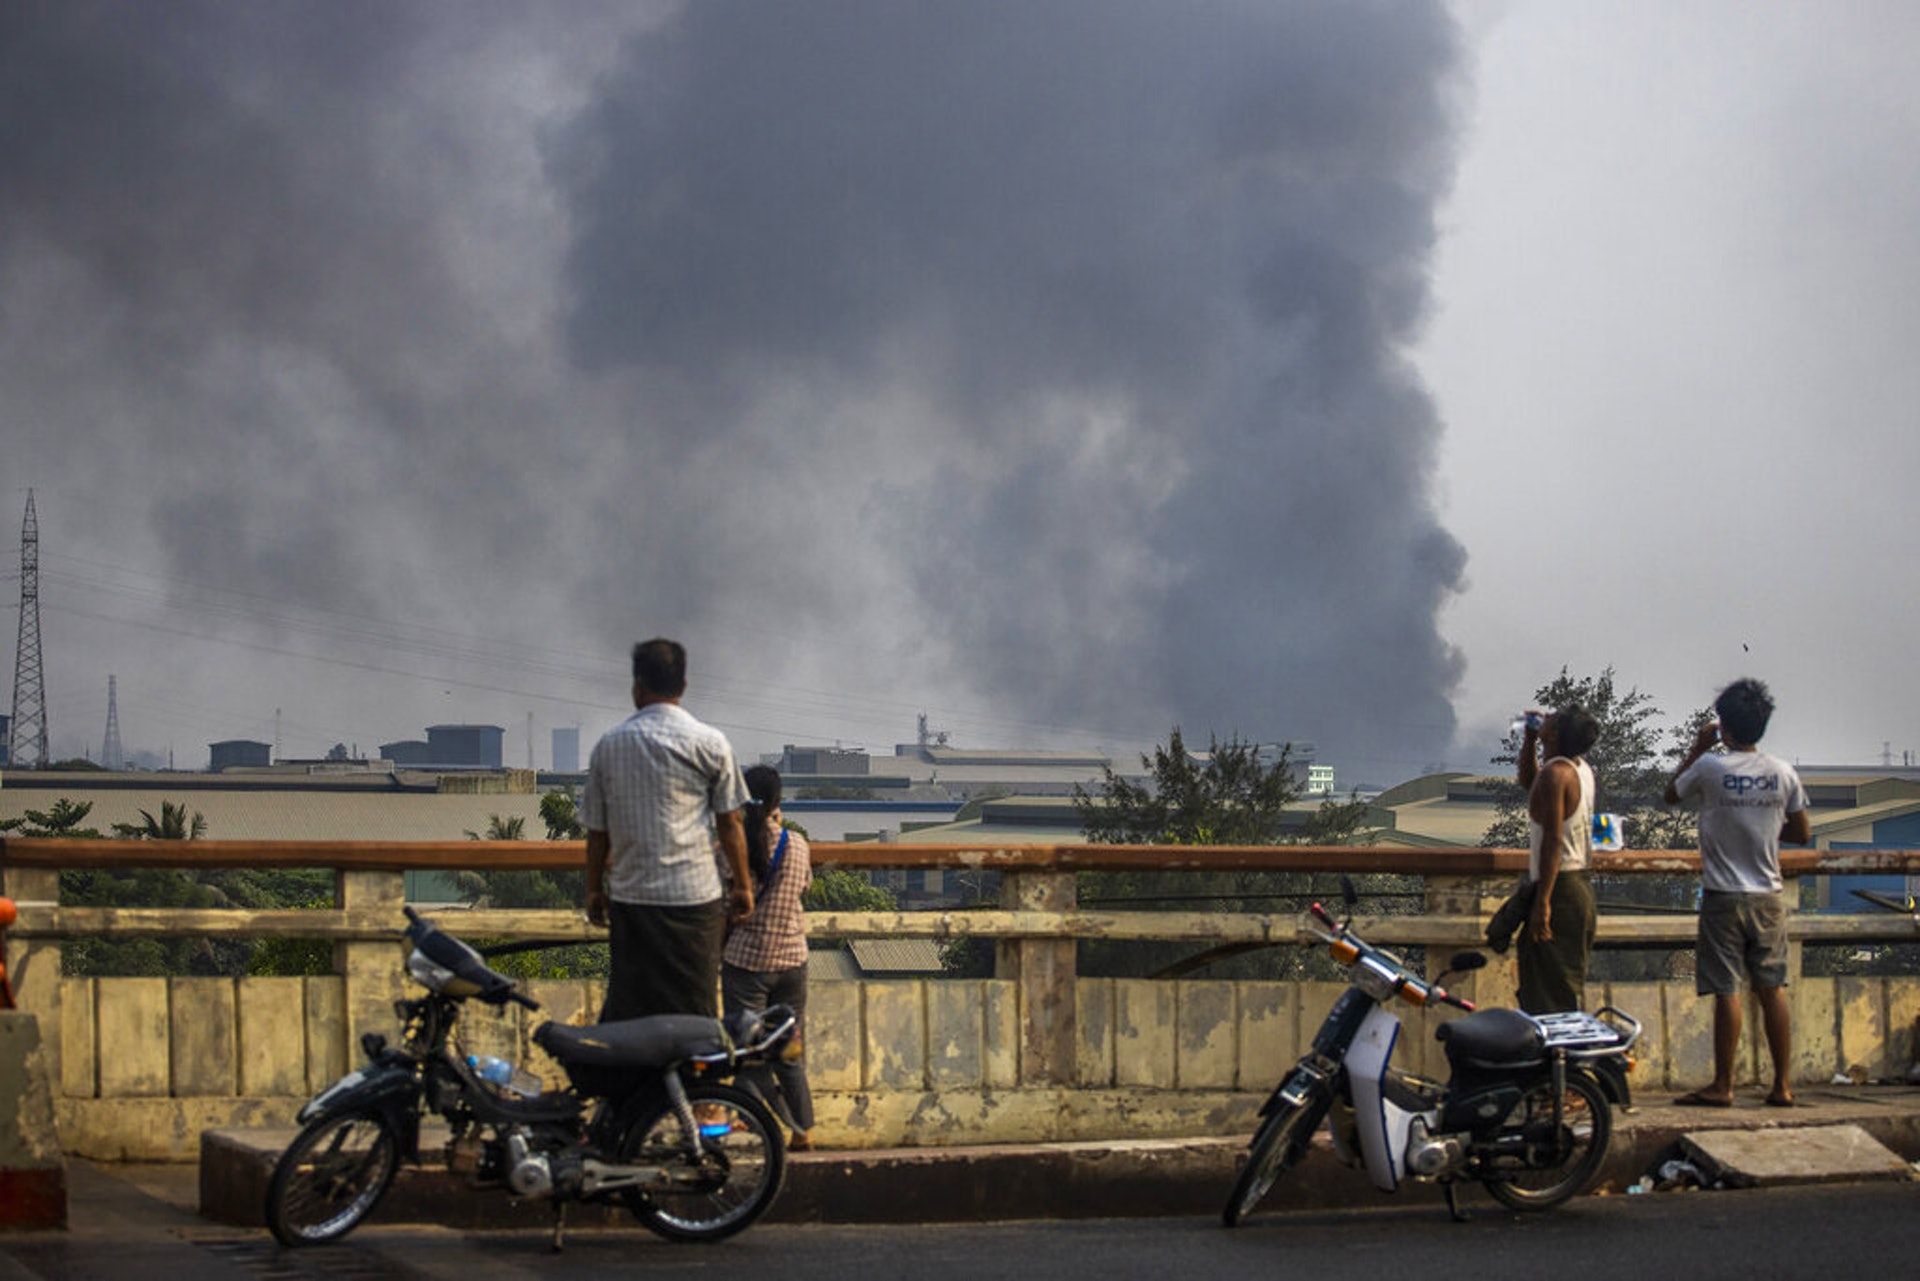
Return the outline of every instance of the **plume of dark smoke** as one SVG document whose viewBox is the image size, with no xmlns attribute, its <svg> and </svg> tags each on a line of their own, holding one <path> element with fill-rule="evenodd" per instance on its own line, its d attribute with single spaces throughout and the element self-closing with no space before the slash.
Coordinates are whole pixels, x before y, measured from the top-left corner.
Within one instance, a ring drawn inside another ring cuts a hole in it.
<svg viewBox="0 0 1920 1281">
<path fill-rule="evenodd" d="M 1428 493 L 1439 425 L 1403 354 L 1423 319 L 1434 210 L 1451 172 L 1458 37 L 1442 6 L 1363 0 L 1289 2 L 710 0 L 650 12 L 622 4 L 21 3 L 0 6 L 0 404 L 22 483 L 72 486 L 159 550 L 172 574 L 319 609 L 534 639 L 617 657 L 638 636 L 668 631 L 695 645 L 695 671 L 805 682 L 843 705 L 880 697 L 903 723 L 918 699 L 979 699 L 1027 726 L 1317 740 L 1324 756 L 1402 774 L 1445 748 L 1459 663 L 1435 621 L 1464 569 Z M 438 708 L 337 737 L 413 734 Z M 283 612 L 267 608 L 243 626 L 272 635 Z"/>
<path fill-rule="evenodd" d="M 1315 738 L 1327 753 L 1414 765 L 1449 741 L 1459 659 L 1439 637 L 1435 614 L 1461 581 L 1464 552 L 1436 521 L 1428 488 L 1439 428 L 1403 353 L 1423 317 L 1435 205 L 1450 172 L 1455 33 L 1438 7 L 1344 3 L 1166 5 L 1095 0 L 920 5 L 878 0 L 788 4 L 697 3 L 632 48 L 554 155 L 575 221 L 568 342 L 581 365 L 633 379 L 636 446 L 675 466 L 715 452 L 777 458 L 789 490 L 833 495 L 839 530 L 894 552 L 907 606 L 979 687 L 1062 724 L 1183 726 L 1258 739 Z M 854 616 L 848 627 L 886 630 L 884 618 Z"/>
</svg>

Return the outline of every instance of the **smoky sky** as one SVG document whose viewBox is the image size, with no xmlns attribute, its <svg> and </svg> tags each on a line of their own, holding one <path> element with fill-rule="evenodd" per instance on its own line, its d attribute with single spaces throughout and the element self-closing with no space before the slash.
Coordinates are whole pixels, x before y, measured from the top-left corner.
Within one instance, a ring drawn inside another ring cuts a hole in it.
<svg viewBox="0 0 1920 1281">
<path fill-rule="evenodd" d="M 579 654 L 618 657 L 645 633 L 688 637 L 716 719 L 796 737 L 903 740 L 915 700 L 998 711 L 1001 744 L 1084 733 L 1303 740 L 1390 782 L 1447 750 L 1461 665 L 1436 620 L 1463 582 L 1465 556 L 1434 511 L 1438 416 L 1406 357 L 1427 319 L 1436 209 L 1451 181 L 1461 39 L 1441 7 L 1382 3 L 739 3 L 685 5 L 13 4 L 0 8 L 0 327 L 12 486 L 45 485 L 153 557 L 171 606 L 216 581 L 231 630 L 274 638 L 314 611 L 373 650 L 455 633 L 519 670 L 515 692 L 561 691 Z M 465 658 L 432 640 L 408 671 Z"/>
</svg>

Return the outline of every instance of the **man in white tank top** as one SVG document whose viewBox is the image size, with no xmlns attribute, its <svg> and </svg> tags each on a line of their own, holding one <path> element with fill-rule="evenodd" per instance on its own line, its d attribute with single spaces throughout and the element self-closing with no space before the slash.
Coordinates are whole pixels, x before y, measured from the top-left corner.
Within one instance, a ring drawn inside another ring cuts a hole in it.
<svg viewBox="0 0 1920 1281">
<path fill-rule="evenodd" d="M 1519 753 L 1518 782 L 1529 791 L 1530 842 L 1529 875 L 1535 886 L 1531 914 L 1515 945 L 1519 979 L 1518 1003 L 1522 1011 L 1537 1014 L 1585 1008 L 1584 982 L 1595 934 L 1597 907 L 1586 874 L 1590 860 L 1595 788 L 1594 773 L 1583 757 L 1599 736 L 1599 723 L 1592 713 L 1575 703 L 1547 715 L 1536 734 L 1530 717 Z"/>
</svg>

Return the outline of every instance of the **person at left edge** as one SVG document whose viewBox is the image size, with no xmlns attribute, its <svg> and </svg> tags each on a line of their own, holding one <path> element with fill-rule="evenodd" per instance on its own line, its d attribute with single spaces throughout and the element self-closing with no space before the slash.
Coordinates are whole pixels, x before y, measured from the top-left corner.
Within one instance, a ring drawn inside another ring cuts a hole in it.
<svg viewBox="0 0 1920 1281">
<path fill-rule="evenodd" d="M 583 805 L 587 866 L 586 911 L 590 922 L 610 928 L 611 963 L 601 1023 L 671 1012 L 717 1017 L 721 953 L 727 922 L 749 918 L 754 905 L 741 812 L 749 797 L 731 746 L 724 734 L 696 719 L 679 705 L 687 684 L 686 649 L 675 641 L 658 638 L 635 645 L 632 655 L 634 715 L 602 737 L 591 754 Z M 714 854 L 715 837 L 732 873 L 724 886 Z"/>
</svg>

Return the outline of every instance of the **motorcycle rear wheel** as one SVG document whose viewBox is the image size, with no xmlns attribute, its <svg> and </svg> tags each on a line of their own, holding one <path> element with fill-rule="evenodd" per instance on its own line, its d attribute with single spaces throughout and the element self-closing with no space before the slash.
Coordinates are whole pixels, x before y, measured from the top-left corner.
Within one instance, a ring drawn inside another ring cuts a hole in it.
<svg viewBox="0 0 1920 1281">
<path fill-rule="evenodd" d="M 1230 1228 L 1236 1226 L 1252 1212 L 1282 1174 L 1296 1164 L 1306 1149 L 1318 1119 L 1312 1108 L 1283 1104 L 1264 1118 L 1251 1143 L 1248 1159 L 1241 1168 L 1222 1214 L 1223 1225 Z"/>
<path fill-rule="evenodd" d="M 675 1109 L 664 1099 L 625 1131 L 618 1148 L 622 1163 L 658 1164 L 673 1172 L 675 1186 L 669 1190 L 654 1189 L 629 1196 L 627 1206 L 643 1226 L 672 1241 L 708 1243 L 721 1240 L 750 1226 L 766 1212 L 782 1188 L 785 1164 L 785 1133 L 758 1097 L 735 1086 L 700 1082 L 687 1088 L 687 1097 L 700 1126 L 698 1159 L 690 1158 L 685 1131 Z"/>
<path fill-rule="evenodd" d="M 1503 1128 L 1504 1133 L 1520 1127 L 1527 1133 L 1530 1153 L 1543 1144 L 1550 1145 L 1551 1157 L 1538 1166 L 1486 1181 L 1487 1192 L 1514 1211 L 1541 1211 L 1560 1205 L 1584 1189 L 1595 1176 L 1606 1155 L 1610 1139 L 1612 1118 L 1610 1105 L 1599 1087 L 1584 1075 L 1568 1075 L 1561 1103 L 1562 1118 L 1557 1135 L 1553 1131 L 1553 1089 L 1545 1082 L 1531 1088 L 1516 1109 L 1516 1119 Z"/>
<path fill-rule="evenodd" d="M 347 1113 L 316 1120 L 303 1129 L 278 1160 L 268 1185 L 265 1203 L 266 1222 L 275 1237 L 283 1246 L 294 1247 L 329 1243 L 345 1236 L 371 1213 L 389 1188 L 399 1165 L 399 1144 L 386 1119 L 374 1113 Z"/>
</svg>

